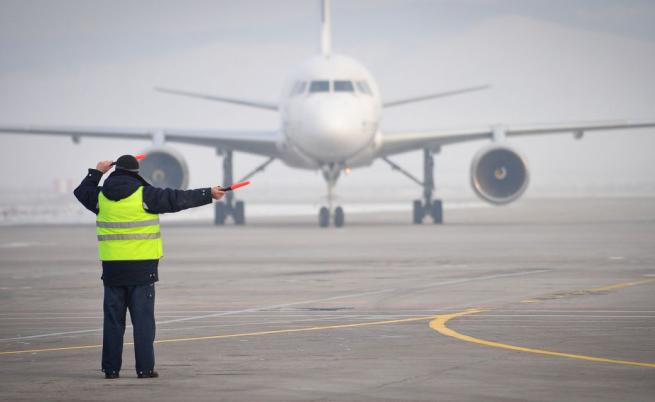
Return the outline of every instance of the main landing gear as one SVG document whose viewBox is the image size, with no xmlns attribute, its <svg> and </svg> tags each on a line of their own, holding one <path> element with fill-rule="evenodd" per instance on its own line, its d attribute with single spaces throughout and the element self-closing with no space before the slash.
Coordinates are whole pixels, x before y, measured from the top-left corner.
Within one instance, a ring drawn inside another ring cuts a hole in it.
<svg viewBox="0 0 655 402">
<path fill-rule="evenodd" d="M 434 159 L 433 154 L 439 153 L 440 148 L 430 149 L 423 149 L 423 173 L 424 177 L 422 181 L 417 178 L 395 163 L 390 160 L 386 157 L 381 158 L 392 167 L 392 169 L 398 171 L 416 183 L 423 187 L 423 199 L 418 199 L 413 201 L 413 214 L 412 216 L 414 224 L 422 224 L 426 216 L 429 216 L 435 224 L 443 224 L 443 207 L 441 199 L 433 199 L 433 195 L 435 187 L 434 182 Z"/>
<path fill-rule="evenodd" d="M 245 202 L 235 200 L 235 195 L 233 191 L 228 191 L 224 197 L 224 201 L 219 201 L 214 204 L 214 225 L 224 225 L 228 217 L 231 217 L 236 225 L 245 225 Z M 223 178 L 224 188 L 234 183 L 233 178 L 233 151 L 218 149 L 216 153 L 223 156 Z M 245 181 L 259 172 L 263 171 L 269 164 L 273 162 L 275 158 L 271 157 L 248 174 L 238 181 Z"/>
<path fill-rule="evenodd" d="M 340 174 L 341 168 L 337 165 L 333 163 L 322 167 L 322 172 L 327 184 L 327 206 L 320 207 L 318 220 L 320 227 L 328 227 L 332 219 L 335 227 L 342 227 L 345 223 L 345 214 L 343 209 L 341 206 L 333 207 L 334 195 L 333 191 Z"/>
<path fill-rule="evenodd" d="M 342 227 L 345 223 L 345 214 L 343 208 L 339 206 L 334 209 L 332 214 L 329 207 L 324 206 L 319 209 L 319 227 L 329 227 L 330 223 L 332 217 L 335 227 Z"/>
</svg>

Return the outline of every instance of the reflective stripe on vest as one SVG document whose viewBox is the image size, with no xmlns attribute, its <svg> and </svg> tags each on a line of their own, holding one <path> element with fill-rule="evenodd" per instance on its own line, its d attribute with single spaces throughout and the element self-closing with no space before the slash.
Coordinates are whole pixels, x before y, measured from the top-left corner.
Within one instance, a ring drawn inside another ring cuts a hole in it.
<svg viewBox="0 0 655 402">
<path fill-rule="evenodd" d="M 97 216 L 96 227 L 99 251 L 99 256 L 102 261 L 148 260 L 162 258 L 162 246 L 159 222 L 159 216 L 146 211 L 143 206 L 143 187 L 139 187 L 131 196 L 117 201 L 112 201 L 100 193 L 98 199 L 99 212 Z"/>
<path fill-rule="evenodd" d="M 159 218 L 151 220 L 144 221 L 126 222 L 103 222 L 97 221 L 96 224 L 97 227 L 110 228 L 126 228 L 139 227 L 155 225 L 159 225 Z"/>
<path fill-rule="evenodd" d="M 117 240 L 132 240 L 153 239 L 157 239 L 161 237 L 161 233 L 148 233 L 144 234 L 115 234 L 97 235 L 98 241 Z"/>
</svg>

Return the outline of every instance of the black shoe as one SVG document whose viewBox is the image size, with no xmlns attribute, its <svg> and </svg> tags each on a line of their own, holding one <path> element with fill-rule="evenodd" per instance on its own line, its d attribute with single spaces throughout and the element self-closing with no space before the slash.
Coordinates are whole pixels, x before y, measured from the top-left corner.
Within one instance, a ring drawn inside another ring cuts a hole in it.
<svg viewBox="0 0 655 402">
<path fill-rule="evenodd" d="M 158 372 L 153 370 L 154 371 L 140 372 L 137 373 L 139 379 L 140 378 L 158 378 L 159 376 Z"/>
<path fill-rule="evenodd" d="M 118 372 L 106 372 L 105 375 L 105 379 L 115 379 L 120 377 Z"/>
</svg>

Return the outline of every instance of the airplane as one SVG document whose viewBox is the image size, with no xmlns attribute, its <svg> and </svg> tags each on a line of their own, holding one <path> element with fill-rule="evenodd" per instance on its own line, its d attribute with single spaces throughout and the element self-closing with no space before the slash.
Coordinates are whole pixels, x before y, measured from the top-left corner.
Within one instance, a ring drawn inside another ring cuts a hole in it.
<svg viewBox="0 0 655 402">
<path fill-rule="evenodd" d="M 571 124 L 558 124 L 530 126 L 495 125 L 471 129 L 388 132 L 380 131 L 380 122 L 383 109 L 483 90 L 489 86 L 480 85 L 382 102 L 378 85 L 369 71 L 353 58 L 332 52 L 330 0 L 323 0 L 321 6 L 321 51 L 294 70 L 284 85 L 280 101 L 275 103 L 167 88 L 154 88 L 163 93 L 237 105 L 278 113 L 280 117 L 280 127 L 269 131 L 253 130 L 187 129 L 61 126 L 0 126 L 0 133 L 42 134 L 68 136 L 77 144 L 82 137 L 152 140 L 152 147 L 144 151 L 148 156 L 141 164 L 141 175 L 153 185 L 163 187 L 186 188 L 188 181 L 188 168 L 183 156 L 167 144 L 182 143 L 214 147 L 223 162 L 223 182 L 226 186 L 234 183 L 233 152 L 243 152 L 267 157 L 266 161 L 240 179 L 245 180 L 262 171 L 276 159 L 293 168 L 320 170 L 327 185 L 327 205 L 320 207 L 318 219 L 319 227 L 342 227 L 345 223 L 344 207 L 334 205 L 334 188 L 342 172 L 369 166 L 378 158 L 422 187 L 422 197 L 413 201 L 412 222 L 420 225 L 428 216 L 436 225 L 444 222 L 442 200 L 434 197 L 434 156 L 446 145 L 479 140 L 491 140 L 490 144 L 481 148 L 472 160 L 470 175 L 471 187 L 481 199 L 496 205 L 509 204 L 523 195 L 529 183 L 529 170 L 525 157 L 507 143 L 510 137 L 568 133 L 580 140 L 586 132 L 594 131 L 649 128 L 655 126 L 655 121 L 599 121 Z M 237 226 L 245 224 L 245 203 L 235 199 L 233 192 L 228 192 L 224 202 L 215 202 L 214 223 L 223 226 L 230 217 Z M 419 150 L 423 153 L 423 178 L 418 178 L 391 160 L 392 155 Z"/>
</svg>

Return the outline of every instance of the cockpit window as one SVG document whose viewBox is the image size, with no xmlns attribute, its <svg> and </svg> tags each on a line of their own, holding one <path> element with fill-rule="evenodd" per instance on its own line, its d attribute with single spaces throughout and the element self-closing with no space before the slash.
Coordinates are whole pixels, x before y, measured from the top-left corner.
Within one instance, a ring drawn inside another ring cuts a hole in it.
<svg viewBox="0 0 655 402">
<path fill-rule="evenodd" d="M 307 82 L 305 81 L 298 82 L 297 81 L 292 90 L 291 95 L 298 95 L 303 94 L 307 86 Z"/>
<path fill-rule="evenodd" d="M 334 91 L 337 92 L 354 92 L 354 88 L 352 82 L 350 81 L 334 81 Z"/>
<path fill-rule="evenodd" d="M 357 81 L 356 84 L 356 86 L 359 92 L 364 93 L 362 94 L 372 95 L 372 92 L 369 86 L 366 81 Z"/>
<path fill-rule="evenodd" d="M 325 81 L 321 80 L 322 81 L 311 81 L 310 85 L 309 90 L 310 93 L 317 92 L 329 92 L 330 88 L 330 82 L 326 80 Z"/>
</svg>

